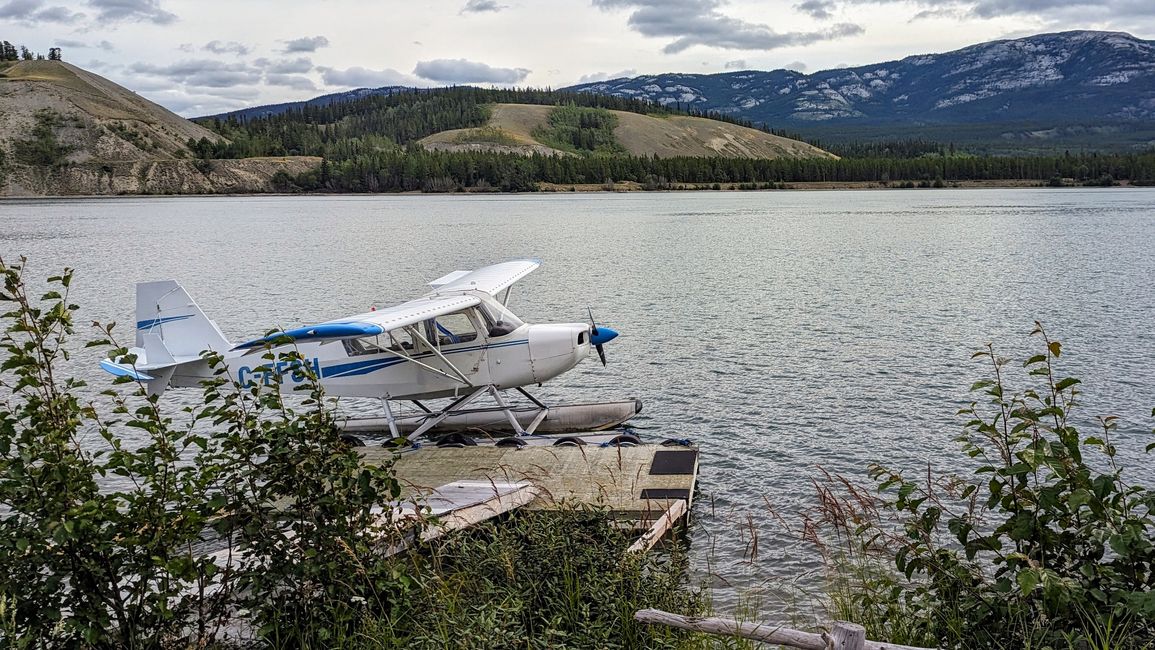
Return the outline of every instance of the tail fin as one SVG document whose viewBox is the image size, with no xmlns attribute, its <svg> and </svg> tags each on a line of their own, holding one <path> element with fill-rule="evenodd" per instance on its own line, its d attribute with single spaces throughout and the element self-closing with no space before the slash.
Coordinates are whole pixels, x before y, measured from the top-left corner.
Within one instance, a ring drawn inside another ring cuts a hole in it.
<svg viewBox="0 0 1155 650">
<path fill-rule="evenodd" d="M 138 359 L 132 366 L 113 360 L 104 360 L 100 366 L 114 375 L 131 377 L 147 382 L 149 394 L 161 394 L 170 384 L 178 386 L 196 386 L 201 379 L 211 377 L 208 366 L 201 357 L 201 353 L 207 350 L 223 353 L 233 347 L 214 322 L 209 319 L 179 283 L 173 280 L 138 283 L 136 298 L 136 326 L 135 347 L 132 351 Z"/>
<path fill-rule="evenodd" d="M 208 318 L 182 286 L 175 279 L 137 284 L 136 301 L 136 346 L 147 349 L 145 342 L 147 335 L 155 335 L 173 358 L 198 357 L 205 349 L 223 353 L 232 347 L 215 323 Z"/>
</svg>

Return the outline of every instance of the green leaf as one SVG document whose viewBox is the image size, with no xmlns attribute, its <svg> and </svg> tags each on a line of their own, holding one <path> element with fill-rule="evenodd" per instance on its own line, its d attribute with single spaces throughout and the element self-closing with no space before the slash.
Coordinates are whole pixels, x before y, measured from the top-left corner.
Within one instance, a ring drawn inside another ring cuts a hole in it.
<svg viewBox="0 0 1155 650">
<path fill-rule="evenodd" d="M 1092 500 L 1093 496 L 1087 489 L 1078 489 L 1072 492 L 1068 500 L 1069 505 L 1072 510 L 1076 509 L 1088 503 Z"/>
<path fill-rule="evenodd" d="M 1069 377 L 1063 379 L 1055 385 L 1055 391 L 1062 391 L 1081 382 L 1075 378 Z"/>
<path fill-rule="evenodd" d="M 1016 580 L 1021 590 L 1023 595 L 1028 595 L 1037 586 L 1040 581 L 1040 577 L 1037 569 L 1032 568 L 1019 572 L 1016 576 Z"/>
<path fill-rule="evenodd" d="M 985 380 L 980 380 L 973 383 L 969 390 L 974 391 L 984 388 L 988 387 L 994 384 L 994 380 L 984 379 Z"/>
</svg>

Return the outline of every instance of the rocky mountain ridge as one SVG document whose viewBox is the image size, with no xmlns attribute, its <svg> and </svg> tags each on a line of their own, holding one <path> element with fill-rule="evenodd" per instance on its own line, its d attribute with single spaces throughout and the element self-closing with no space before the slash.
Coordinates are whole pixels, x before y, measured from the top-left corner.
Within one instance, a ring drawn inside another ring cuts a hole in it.
<svg viewBox="0 0 1155 650">
<path fill-rule="evenodd" d="M 978 44 L 951 52 L 910 56 L 896 61 L 804 74 L 793 70 L 741 71 L 707 75 L 674 73 L 623 78 L 574 86 L 564 89 L 650 100 L 660 104 L 724 113 L 777 127 L 801 129 L 830 125 L 910 126 L 915 125 L 1033 124 L 1043 126 L 1141 121 L 1155 123 L 1155 42 L 1116 32 L 1072 31 Z"/>
</svg>

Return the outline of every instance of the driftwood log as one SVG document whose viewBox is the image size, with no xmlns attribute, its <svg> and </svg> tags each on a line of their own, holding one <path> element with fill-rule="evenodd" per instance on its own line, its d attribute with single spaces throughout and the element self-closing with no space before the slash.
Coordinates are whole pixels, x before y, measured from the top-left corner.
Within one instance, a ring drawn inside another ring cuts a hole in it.
<svg viewBox="0 0 1155 650">
<path fill-rule="evenodd" d="M 865 640 L 865 630 L 861 625 L 836 620 L 830 633 L 811 633 L 773 625 L 741 622 L 730 619 L 709 617 L 705 618 L 687 617 L 655 609 L 644 609 L 635 613 L 635 620 L 643 623 L 669 626 L 691 631 L 739 637 L 767 643 L 784 645 L 805 650 L 934 650 L 925 648 Z"/>
</svg>

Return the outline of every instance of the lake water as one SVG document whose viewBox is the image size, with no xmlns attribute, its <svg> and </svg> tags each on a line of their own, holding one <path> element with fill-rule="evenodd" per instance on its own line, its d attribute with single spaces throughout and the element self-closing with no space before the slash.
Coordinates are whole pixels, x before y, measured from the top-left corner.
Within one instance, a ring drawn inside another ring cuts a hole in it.
<svg viewBox="0 0 1155 650">
<path fill-rule="evenodd" d="M 959 466 L 957 409 L 969 402 L 967 388 L 984 370 L 969 354 L 989 341 L 1022 360 L 1034 319 L 1065 343 L 1062 371 L 1084 379 L 1085 420 L 1110 413 L 1121 417 L 1117 441 L 1134 477 L 1153 482 L 1155 471 L 1141 453 L 1151 430 L 1155 391 L 1155 189 L 984 190 L 583 194 L 571 195 L 145 198 L 0 202 L 0 256 L 28 255 L 30 277 L 46 277 L 66 264 L 78 270 L 73 297 L 83 308 L 79 320 L 132 322 L 134 282 L 177 277 L 232 340 L 243 340 L 275 327 L 326 320 L 420 295 L 428 279 L 514 257 L 540 257 L 546 264 L 515 288 L 511 306 L 528 322 L 584 320 L 586 307 L 623 335 L 607 346 L 609 367 L 590 361 L 539 391 L 547 400 L 642 398 L 646 408 L 633 424 L 644 437 L 688 437 L 702 446 L 701 494 L 696 503 L 693 554 L 697 567 L 711 572 L 721 608 L 815 567 L 813 554 L 767 516 L 767 503 L 789 520 L 814 501 L 810 479 L 820 467 L 860 478 L 871 461 L 911 471 Z M 94 382 L 102 377 L 92 353 L 78 356 L 73 371 Z M 757 558 L 750 558 L 750 523 L 759 534 Z M 174 390 L 164 400 L 176 407 L 190 398 Z M 800 580 L 801 589 L 821 589 L 818 576 Z"/>
</svg>

